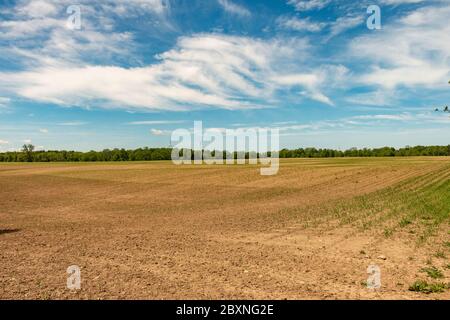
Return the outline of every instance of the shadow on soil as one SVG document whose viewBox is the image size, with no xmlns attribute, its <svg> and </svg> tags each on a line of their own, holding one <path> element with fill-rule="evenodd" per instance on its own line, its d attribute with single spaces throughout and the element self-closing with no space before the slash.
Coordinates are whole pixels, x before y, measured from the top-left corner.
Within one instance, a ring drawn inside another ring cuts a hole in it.
<svg viewBox="0 0 450 320">
<path fill-rule="evenodd" d="M 21 231 L 20 229 L 0 229 L 0 235 L 11 233 L 13 233 Z"/>
</svg>

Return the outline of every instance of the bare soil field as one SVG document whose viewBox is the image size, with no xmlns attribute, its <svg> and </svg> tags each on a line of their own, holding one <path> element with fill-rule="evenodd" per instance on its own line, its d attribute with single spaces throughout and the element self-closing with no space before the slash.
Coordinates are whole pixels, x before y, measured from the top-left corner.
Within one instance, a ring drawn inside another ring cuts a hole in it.
<svg viewBox="0 0 450 320">
<path fill-rule="evenodd" d="M 450 264 L 450 159 L 434 158 L 324 159 L 293 159 L 282 161 L 277 176 L 261 176 L 258 166 L 176 166 L 169 162 L 127 163 L 62 163 L 0 164 L 0 299 L 449 299 Z M 66 288 L 67 269 L 71 264 L 81 267 L 81 290 L 71 291 Z M 374 290 L 366 287 L 368 265 L 380 266 L 382 288 Z M 419 279 L 428 283 L 414 291 L 409 289 Z"/>
</svg>

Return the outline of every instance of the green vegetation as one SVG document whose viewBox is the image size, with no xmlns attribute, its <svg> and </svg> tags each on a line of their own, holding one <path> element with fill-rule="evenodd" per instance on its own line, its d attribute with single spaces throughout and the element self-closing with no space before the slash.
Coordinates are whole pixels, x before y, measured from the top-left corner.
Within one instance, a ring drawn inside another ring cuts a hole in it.
<svg viewBox="0 0 450 320">
<path fill-rule="evenodd" d="M 120 149 L 97 151 L 82 152 L 74 151 L 35 151 L 33 145 L 24 145 L 21 152 L 12 152 L 0 153 L 0 162 L 68 162 L 121 161 L 140 161 L 171 160 L 172 148 L 141 148 L 132 150 Z M 345 157 L 396 157 L 419 156 L 450 156 L 450 145 L 446 146 L 424 146 L 408 147 L 397 149 L 389 147 L 370 149 L 359 149 L 353 148 L 345 151 L 329 149 L 301 148 L 293 150 L 284 149 L 279 152 L 279 158 L 322 158 Z M 246 153 L 246 158 L 249 159 L 249 153 Z M 234 158 L 237 158 L 237 153 L 234 153 Z M 216 154 L 213 150 L 212 155 Z M 225 152 L 222 156 L 226 157 Z M 191 151 L 192 157 L 194 153 Z"/>
<path fill-rule="evenodd" d="M 22 152 L 14 152 L 0 153 L 0 162 L 53 162 L 85 162 L 108 161 L 145 161 L 170 160 L 172 149 L 168 148 L 142 148 L 134 150 L 116 149 L 110 150 L 82 152 L 72 151 L 32 151 L 35 149 L 28 146 L 26 150 L 24 145 Z"/>
<path fill-rule="evenodd" d="M 418 244 L 425 243 L 427 239 L 434 235 L 442 224 L 448 222 L 450 218 L 450 180 L 448 176 L 450 172 L 450 166 L 446 165 L 431 172 L 415 177 L 407 179 L 387 188 L 369 194 L 356 197 L 350 200 L 339 201 L 328 209 L 332 219 L 338 219 L 341 225 L 351 224 L 363 230 L 378 229 L 385 237 L 389 237 L 397 232 L 406 228 L 411 229 L 417 236 Z M 445 258 L 444 252 L 438 252 L 434 257 Z"/>
<path fill-rule="evenodd" d="M 450 145 L 446 146 L 422 146 L 408 147 L 397 149 L 391 147 L 387 147 L 371 149 L 366 148 L 362 149 L 353 148 L 345 151 L 326 149 L 319 149 L 311 148 L 291 150 L 284 149 L 280 151 L 280 158 L 318 158 L 341 157 L 384 157 L 407 156 L 450 156 Z"/>
<path fill-rule="evenodd" d="M 413 222 L 412 221 L 412 220 L 408 218 L 404 218 L 400 221 L 399 226 L 401 227 L 405 227 Z"/>
<path fill-rule="evenodd" d="M 421 271 L 422 272 L 426 273 L 430 278 L 435 279 L 439 279 L 444 278 L 444 274 L 437 268 L 433 266 L 430 267 L 422 268 Z"/>
<path fill-rule="evenodd" d="M 33 152 L 35 148 L 32 144 L 26 144 L 22 146 L 22 151 L 24 155 L 24 159 L 29 162 L 32 162 L 33 160 Z"/>
<path fill-rule="evenodd" d="M 425 281 L 421 280 L 418 280 L 409 287 L 409 290 L 412 291 L 419 292 L 427 294 L 434 293 L 441 293 L 445 291 L 448 287 L 448 285 L 444 283 L 429 283 Z"/>
</svg>

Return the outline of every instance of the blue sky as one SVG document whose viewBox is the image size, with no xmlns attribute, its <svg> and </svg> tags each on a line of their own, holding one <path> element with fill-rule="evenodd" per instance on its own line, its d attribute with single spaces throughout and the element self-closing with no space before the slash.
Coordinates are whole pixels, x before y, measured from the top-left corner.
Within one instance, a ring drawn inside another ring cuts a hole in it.
<svg viewBox="0 0 450 320">
<path fill-rule="evenodd" d="M 239 0 L 103 0 L 97 1 L 37 0 L 3 1 L 0 5 L 0 151 L 15 150 L 28 141 L 42 149 L 99 150 L 106 148 L 164 147 L 170 145 L 170 133 L 176 128 L 192 128 L 194 120 L 202 120 L 204 128 L 277 127 L 281 133 L 281 147 L 325 147 L 336 148 L 450 144 L 450 114 L 433 110 L 450 104 L 450 0 L 380 0 L 376 1 L 284 0 L 247 1 Z M 381 8 L 381 30 L 370 30 L 366 24 L 370 4 Z M 68 27 L 68 6 L 80 5 L 81 26 L 79 30 Z"/>
</svg>

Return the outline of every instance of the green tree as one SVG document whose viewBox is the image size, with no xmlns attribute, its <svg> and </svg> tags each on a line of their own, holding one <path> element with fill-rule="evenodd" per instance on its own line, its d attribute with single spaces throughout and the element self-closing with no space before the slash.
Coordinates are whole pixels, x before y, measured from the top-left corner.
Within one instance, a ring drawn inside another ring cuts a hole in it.
<svg viewBox="0 0 450 320">
<path fill-rule="evenodd" d="M 22 148 L 22 152 L 25 154 L 26 159 L 28 162 L 32 162 L 34 157 L 33 158 L 33 153 L 35 149 L 34 145 L 30 144 L 24 144 Z"/>
</svg>

